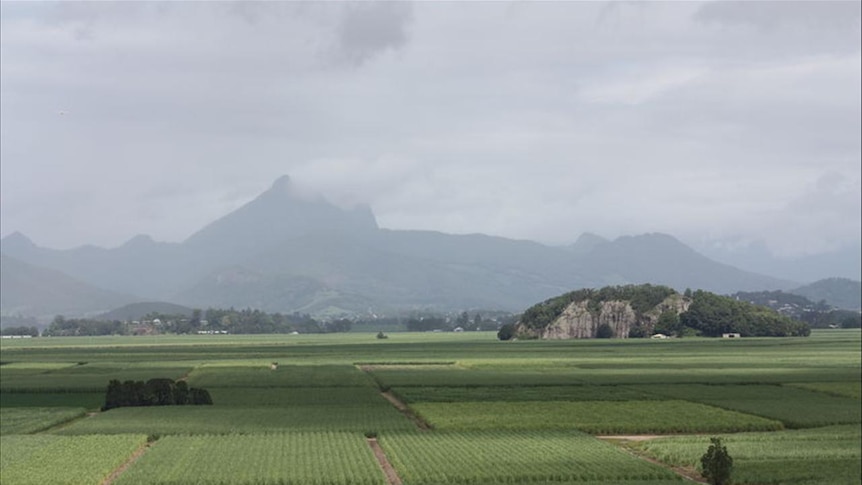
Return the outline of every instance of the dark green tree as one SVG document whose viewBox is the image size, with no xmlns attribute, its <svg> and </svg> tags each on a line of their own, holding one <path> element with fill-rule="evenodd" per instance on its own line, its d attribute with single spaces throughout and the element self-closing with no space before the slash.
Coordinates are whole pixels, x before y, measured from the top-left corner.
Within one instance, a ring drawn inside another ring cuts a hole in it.
<svg viewBox="0 0 862 485">
<path fill-rule="evenodd" d="M 500 329 L 497 334 L 498 339 L 503 341 L 510 340 L 515 336 L 515 324 L 504 324 Z"/>
<path fill-rule="evenodd" d="M 610 338 L 614 337 L 614 332 L 611 326 L 606 323 L 602 323 L 597 329 L 596 334 L 596 338 Z"/>
<path fill-rule="evenodd" d="M 174 403 L 177 405 L 185 405 L 190 404 L 190 399 L 188 386 L 185 381 L 180 380 L 176 382 L 173 391 Z"/>
<path fill-rule="evenodd" d="M 213 405 L 212 399 L 209 392 L 205 389 L 197 388 L 191 388 L 190 390 L 191 404 L 196 405 Z"/>
<path fill-rule="evenodd" d="M 654 328 L 654 333 L 659 333 L 669 335 L 679 335 L 682 331 L 679 317 L 677 313 L 673 311 L 668 310 L 661 313 Z"/>
<path fill-rule="evenodd" d="M 106 393 L 105 403 L 102 408 L 103 412 L 123 405 L 123 386 L 119 380 L 114 379 L 109 381 Z"/>
<path fill-rule="evenodd" d="M 720 438 L 710 437 L 711 444 L 705 454 L 701 457 L 702 475 L 712 485 L 727 485 L 731 483 L 731 475 L 733 464 L 733 460 L 728 453 L 726 447 L 721 444 Z"/>
</svg>

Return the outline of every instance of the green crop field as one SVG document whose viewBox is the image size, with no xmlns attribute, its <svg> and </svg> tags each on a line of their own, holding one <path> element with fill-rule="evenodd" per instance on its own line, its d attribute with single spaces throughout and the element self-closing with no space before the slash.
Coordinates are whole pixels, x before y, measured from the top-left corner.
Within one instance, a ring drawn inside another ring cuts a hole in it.
<svg viewBox="0 0 862 485">
<path fill-rule="evenodd" d="M 800 388 L 769 385 L 716 385 L 691 384 L 689 385 L 667 385 L 641 386 L 642 390 L 670 398 L 687 399 L 727 409 L 748 413 L 782 421 L 788 427 L 796 428 L 862 422 L 862 409 L 859 399 L 830 395 Z"/>
<path fill-rule="evenodd" d="M 196 436 L 171 436 L 160 439 L 116 484 L 121 485 L 189 484 L 210 485 L 225 484 L 334 485 L 341 484 L 364 485 L 385 485 L 386 481 L 362 434 L 329 432 L 298 432 L 260 435 Z"/>
<path fill-rule="evenodd" d="M 409 403 L 432 402 L 441 402 L 530 401 L 619 401 L 661 399 L 649 393 L 636 389 L 624 386 L 612 386 L 580 385 L 578 386 L 492 386 L 470 387 L 406 387 L 394 389 L 395 393 L 404 401 Z"/>
<path fill-rule="evenodd" d="M 576 429 L 595 434 L 676 433 L 776 430 L 782 428 L 781 422 L 685 401 L 592 401 L 570 402 L 550 401 L 536 402 L 420 403 L 411 406 L 434 427 L 443 430 L 510 429 Z"/>
<path fill-rule="evenodd" d="M 66 485 L 99 484 L 134 453 L 146 443 L 146 436 L 142 435 L 89 436 L 67 437 L 50 435 L 5 435 L 0 438 L 0 483 L 11 485 L 44 485 L 49 484 Z"/>
<path fill-rule="evenodd" d="M 679 483 L 679 477 L 663 468 L 635 458 L 628 454 L 588 435 L 577 432 L 510 431 L 446 432 L 424 433 L 419 432 L 383 434 L 379 440 L 405 483 L 417 485 L 491 483 L 596 483 Z"/>
<path fill-rule="evenodd" d="M 862 382 L 859 381 L 851 382 L 828 382 L 806 383 L 798 383 L 786 384 L 789 386 L 812 390 L 832 395 L 847 397 L 858 399 L 862 398 Z"/>
<path fill-rule="evenodd" d="M 79 408 L 39 407 L 4 407 L 0 408 L 0 435 L 25 434 L 41 431 L 63 423 L 68 422 L 85 414 L 85 409 Z"/>
<path fill-rule="evenodd" d="M 844 425 L 811 429 L 782 431 L 771 433 L 744 433 L 722 436 L 722 441 L 733 458 L 735 483 L 776 484 L 782 483 L 807 484 L 859 484 L 862 476 L 862 449 L 862 436 L 859 425 Z M 638 443 L 636 447 L 666 463 L 694 468 L 699 466 L 699 457 L 710 442 L 706 436 L 661 438 Z"/>
<path fill-rule="evenodd" d="M 860 381 L 862 377 L 862 333 L 858 330 L 815 331 L 809 338 L 679 339 L 658 342 L 650 339 L 500 342 L 489 332 L 439 333 L 393 333 L 381 341 L 374 334 L 37 338 L 1 341 L 0 390 L 0 485 L 69 483 L 97 485 L 151 440 L 138 460 L 123 469 L 113 484 L 389 484 L 364 435 L 375 436 L 404 485 L 440 483 L 533 483 L 650 484 L 683 483 L 671 466 L 695 469 L 712 436 L 720 433 L 736 463 L 735 484 L 860 484 Z M 99 412 L 108 380 L 145 380 L 158 377 L 179 378 L 210 391 L 214 405 L 129 407 Z M 671 434 L 635 444 L 598 440 L 590 434 Z M 651 455 L 664 464 L 650 463 L 637 454 Z"/>
<path fill-rule="evenodd" d="M 209 388 L 222 387 L 331 387 L 369 386 L 374 384 L 368 375 L 351 365 L 279 365 L 274 371 L 268 366 L 257 365 L 236 367 L 210 366 L 199 367 L 190 374 L 188 380 L 190 386 Z"/>
<path fill-rule="evenodd" d="M 144 433 L 149 435 L 265 433 L 302 430 L 351 431 L 361 433 L 367 430 L 386 430 L 411 429 L 412 424 L 392 407 L 382 402 L 378 404 L 299 405 L 281 408 L 271 406 L 250 408 L 214 406 L 167 406 L 118 408 L 74 423 L 57 432 L 64 434 L 105 434 Z"/>
</svg>

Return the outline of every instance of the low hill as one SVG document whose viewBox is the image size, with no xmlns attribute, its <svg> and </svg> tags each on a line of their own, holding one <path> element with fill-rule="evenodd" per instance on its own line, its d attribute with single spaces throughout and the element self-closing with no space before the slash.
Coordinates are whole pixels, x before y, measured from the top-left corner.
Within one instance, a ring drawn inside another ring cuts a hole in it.
<svg viewBox="0 0 862 485">
<path fill-rule="evenodd" d="M 164 302 L 136 302 L 115 309 L 97 316 L 98 319 L 112 321 L 116 320 L 123 321 L 129 321 L 140 320 L 148 314 L 181 315 L 189 317 L 193 314 L 193 309 L 188 307 L 172 303 Z"/>
<path fill-rule="evenodd" d="M 735 293 L 730 297 L 754 304 L 768 307 L 785 316 L 808 323 L 813 328 L 859 328 L 862 324 L 862 314 L 857 310 L 846 310 L 832 307 L 823 300 L 814 302 L 803 296 L 789 292 L 775 291 L 762 291 L 758 292 L 741 292 Z"/>
<path fill-rule="evenodd" d="M 862 282 L 844 278 L 828 278 L 788 291 L 791 293 L 803 296 L 815 302 L 825 301 L 829 305 L 838 309 L 853 310 L 862 310 Z"/>
<path fill-rule="evenodd" d="M 643 337 L 658 333 L 680 336 L 689 335 L 719 336 L 725 333 L 738 333 L 742 336 L 804 336 L 811 332 L 807 324 L 782 315 L 769 308 L 700 290 L 681 294 L 668 286 L 643 285 L 611 286 L 598 289 L 582 289 L 561 295 L 528 308 L 515 326 L 515 333 L 521 337 L 551 339 L 609 337 Z"/>
</svg>

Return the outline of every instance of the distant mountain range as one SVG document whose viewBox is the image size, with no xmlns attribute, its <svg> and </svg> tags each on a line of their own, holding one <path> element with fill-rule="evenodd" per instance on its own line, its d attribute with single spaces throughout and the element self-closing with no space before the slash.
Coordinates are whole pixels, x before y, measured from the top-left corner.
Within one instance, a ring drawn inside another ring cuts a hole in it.
<svg viewBox="0 0 862 485">
<path fill-rule="evenodd" d="M 133 299 L 134 297 L 102 289 L 78 280 L 59 271 L 31 265 L 0 253 L 0 302 L 3 314 L 10 315 L 41 316 L 52 316 L 58 314 L 77 315 L 107 311 Z"/>
<path fill-rule="evenodd" d="M 315 195 L 311 197 L 296 190 L 288 177 L 281 177 L 271 188 L 249 203 L 204 227 L 181 243 L 161 243 L 140 235 L 120 247 L 109 249 L 86 246 L 67 251 L 39 247 L 19 232 L 2 239 L 3 265 L 2 312 L 47 315 L 61 311 L 83 313 L 143 300 L 167 301 L 191 307 L 252 307 L 267 311 L 331 314 L 369 312 L 381 313 L 413 309 L 458 310 L 476 308 L 518 311 L 546 298 L 582 287 L 647 283 L 706 290 L 726 294 L 741 291 L 788 289 L 800 284 L 746 271 L 713 261 L 666 234 L 648 234 L 608 240 L 585 233 L 570 247 L 551 247 L 534 242 L 481 235 L 453 235 L 430 231 L 398 231 L 379 228 L 369 207 L 344 210 Z M 61 305 L 57 298 L 77 301 L 76 305 Z M 64 291 L 54 289 L 59 281 Z"/>
</svg>

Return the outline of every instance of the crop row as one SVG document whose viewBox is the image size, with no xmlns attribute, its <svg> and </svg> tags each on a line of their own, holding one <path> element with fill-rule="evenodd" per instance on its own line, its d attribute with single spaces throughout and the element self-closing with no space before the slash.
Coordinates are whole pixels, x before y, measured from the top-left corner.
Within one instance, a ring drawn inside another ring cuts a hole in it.
<svg viewBox="0 0 862 485">
<path fill-rule="evenodd" d="M 722 436 L 722 441 L 734 461 L 733 476 L 735 483 L 849 484 L 862 484 L 862 434 L 858 425 L 842 425 L 800 430 L 789 430 L 771 433 L 744 433 Z M 667 437 L 641 442 L 635 445 L 650 455 L 666 463 L 694 468 L 699 467 L 699 458 L 709 444 L 709 436 L 687 436 L 683 437 Z"/>
<path fill-rule="evenodd" d="M 38 432 L 85 415 L 85 409 L 81 408 L 46 407 L 0 407 L 0 435 L 24 434 Z"/>
<path fill-rule="evenodd" d="M 146 435 L 85 436 L 71 437 L 48 435 L 5 435 L 0 438 L 0 483 L 12 485 L 72 485 L 101 483 L 111 472 L 127 460 L 134 452 L 146 443 Z"/>
<path fill-rule="evenodd" d="M 148 380 L 152 378 L 167 378 L 176 379 L 190 371 L 191 367 L 160 367 L 156 366 L 148 367 L 139 366 L 133 367 L 94 365 L 83 365 L 43 371 L 34 374 L 29 369 L 11 370 L 4 369 L 0 376 L 0 389 L 3 393 L 14 392 L 97 392 L 105 390 L 108 382 L 113 379 L 122 381 L 129 380 Z"/>
<path fill-rule="evenodd" d="M 265 407 L 180 406 L 134 407 L 114 409 L 77 422 L 59 431 L 64 435 L 141 433 L 151 435 L 260 433 L 268 433 L 288 431 L 348 431 L 363 432 L 373 430 L 397 430 L 412 429 L 413 425 L 388 403 L 373 404 L 358 404 L 322 405 L 300 405 L 284 407 L 269 406 Z"/>
<path fill-rule="evenodd" d="M 788 427 L 809 427 L 862 422 L 862 406 L 857 398 L 834 396 L 819 392 L 793 387 L 770 385 L 714 385 L 690 384 L 688 385 L 653 385 L 640 387 L 643 391 L 671 399 L 685 399 L 723 408 L 752 414 L 782 421 Z"/>
<path fill-rule="evenodd" d="M 307 432 L 260 435 L 194 436 L 171 436 L 162 438 L 132 467 L 117 481 L 117 485 L 199 484 L 203 485 L 234 484 L 383 485 L 386 481 L 369 447 L 361 433 Z"/>
<path fill-rule="evenodd" d="M 816 391 L 838 396 L 849 397 L 857 399 L 862 398 L 862 381 L 857 380 L 846 382 L 829 382 L 803 383 L 787 384 L 791 387 L 797 387 Z"/>
<path fill-rule="evenodd" d="M 380 442 L 404 482 L 411 485 L 487 483 L 538 483 L 595 482 L 626 483 L 631 481 L 652 483 L 673 481 L 679 478 L 663 468 L 638 459 L 612 446 L 578 432 L 537 432 L 508 430 L 500 431 L 411 433 L 389 433 L 380 435 Z"/>
<path fill-rule="evenodd" d="M 57 393 L 49 392 L 33 392 L 29 393 L 19 392 L 0 392 L 0 408 L 15 407 L 79 407 L 89 409 L 99 408 L 104 403 L 105 397 L 105 391 L 100 392 L 61 392 Z"/>
<path fill-rule="evenodd" d="M 324 405 L 349 404 L 388 405 L 377 389 L 367 386 L 359 387 L 315 387 L 305 388 L 293 387 L 271 388 L 211 388 L 210 393 L 216 405 L 221 406 L 256 407 L 269 406 L 290 407 L 300 405 Z"/>
<path fill-rule="evenodd" d="M 577 385 L 575 386 L 494 386 L 466 387 L 405 387 L 394 389 L 395 393 L 405 402 L 409 403 L 430 402 L 454 402 L 525 401 L 617 401 L 662 399 L 641 390 L 622 386 Z"/>
<path fill-rule="evenodd" d="M 529 402 L 502 402 L 422 403 L 412 404 L 411 408 L 438 430 L 477 430 L 510 429 L 524 430 L 575 429 L 594 434 L 726 432 L 782 429 L 781 422 L 685 401 L 598 401 L 576 402 L 533 401 Z"/>
<path fill-rule="evenodd" d="M 705 362 L 676 367 L 641 367 L 638 362 L 630 361 L 624 366 L 602 368 L 591 366 L 581 368 L 570 366 L 561 367 L 553 366 L 532 369 L 509 366 L 430 368 L 373 369 L 374 379 L 384 386 L 399 388 L 408 387 L 421 387 L 546 386 L 608 385 L 711 383 L 716 384 L 744 384 L 806 382 L 825 380 L 850 382 L 861 379 L 859 368 L 822 369 L 809 366 L 772 365 L 761 367 L 728 366 Z"/>
<path fill-rule="evenodd" d="M 274 370 L 268 365 L 225 367 L 221 366 L 205 367 L 196 368 L 189 376 L 189 385 L 210 389 L 220 387 L 344 387 L 374 386 L 373 381 L 368 375 L 351 365 L 278 365 Z"/>
</svg>

